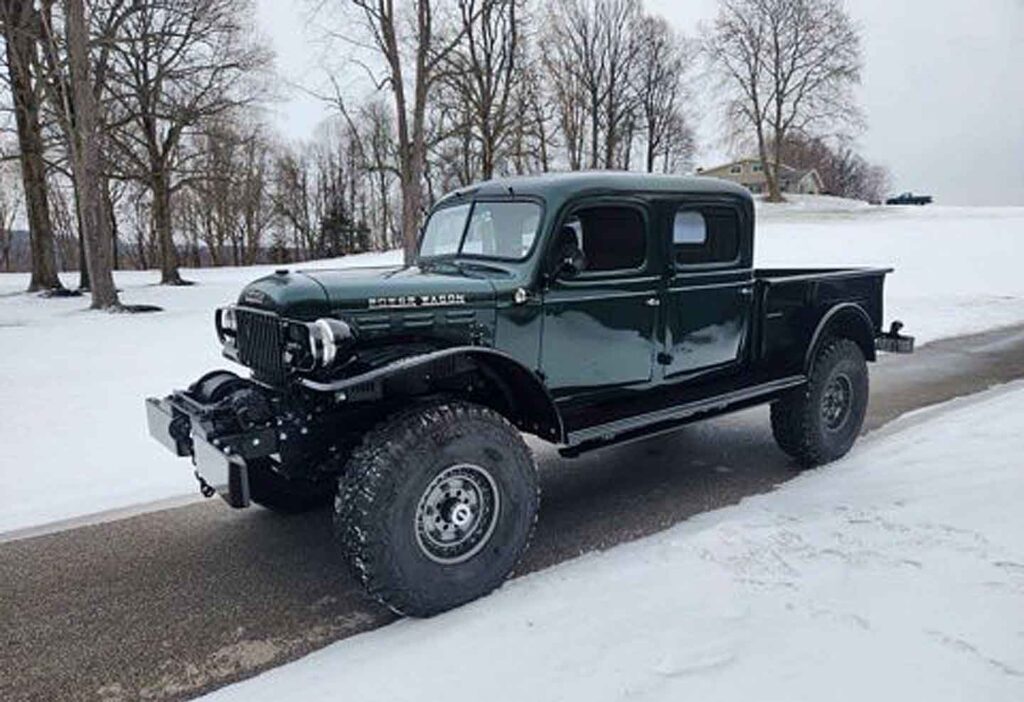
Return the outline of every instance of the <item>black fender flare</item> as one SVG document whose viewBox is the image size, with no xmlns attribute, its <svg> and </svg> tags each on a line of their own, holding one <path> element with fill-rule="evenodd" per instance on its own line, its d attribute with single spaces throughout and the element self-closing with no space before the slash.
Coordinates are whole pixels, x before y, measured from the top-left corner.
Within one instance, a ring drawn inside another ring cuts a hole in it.
<svg viewBox="0 0 1024 702">
<path fill-rule="evenodd" d="M 516 359 L 501 351 L 488 347 L 458 346 L 401 358 L 362 374 L 328 382 L 301 379 L 299 384 L 313 391 L 338 394 L 371 386 L 380 387 L 386 380 L 417 375 L 440 377 L 452 372 L 459 360 L 469 361 L 499 388 L 514 416 L 507 417 L 521 430 L 553 443 L 564 442 L 564 424 L 555 402 L 539 377 Z"/>
<path fill-rule="evenodd" d="M 821 346 L 829 336 L 833 334 L 850 339 L 859 345 L 867 361 L 876 361 L 875 340 L 875 329 L 871 318 L 861 305 L 851 302 L 836 304 L 823 315 L 815 327 L 806 350 L 803 365 L 804 372 L 809 373 L 813 362 Z"/>
</svg>

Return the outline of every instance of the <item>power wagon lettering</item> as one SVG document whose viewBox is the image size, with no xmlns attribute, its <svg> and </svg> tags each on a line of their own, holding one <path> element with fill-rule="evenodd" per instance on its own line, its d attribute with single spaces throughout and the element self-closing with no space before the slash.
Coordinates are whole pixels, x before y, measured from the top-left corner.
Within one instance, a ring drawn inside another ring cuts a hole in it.
<svg viewBox="0 0 1024 702">
<path fill-rule="evenodd" d="M 417 307 L 430 307 L 467 304 L 465 294 L 451 293 L 442 294 L 394 296 L 369 298 L 367 306 L 371 309 Z"/>
</svg>

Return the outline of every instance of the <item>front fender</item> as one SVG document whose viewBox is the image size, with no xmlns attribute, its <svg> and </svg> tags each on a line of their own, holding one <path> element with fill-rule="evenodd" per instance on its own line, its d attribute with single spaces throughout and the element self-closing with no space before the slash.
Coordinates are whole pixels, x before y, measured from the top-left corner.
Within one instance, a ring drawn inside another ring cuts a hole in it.
<svg viewBox="0 0 1024 702">
<path fill-rule="evenodd" d="M 405 357 L 358 375 L 327 382 L 304 379 L 298 380 L 302 386 L 315 392 L 349 395 L 383 396 L 387 381 L 415 378 L 428 380 L 443 378 L 458 372 L 460 361 L 470 363 L 498 387 L 512 416 L 507 417 L 520 429 L 553 443 L 563 442 L 565 437 L 562 418 L 550 394 L 536 374 L 512 357 L 500 351 L 486 347 L 458 346 Z"/>
</svg>

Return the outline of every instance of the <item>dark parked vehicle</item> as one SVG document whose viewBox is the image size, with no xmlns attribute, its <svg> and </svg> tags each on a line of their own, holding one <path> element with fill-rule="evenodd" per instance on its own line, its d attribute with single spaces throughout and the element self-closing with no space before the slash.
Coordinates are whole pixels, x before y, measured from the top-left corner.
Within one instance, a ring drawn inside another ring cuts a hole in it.
<svg viewBox="0 0 1024 702">
<path fill-rule="evenodd" d="M 422 233 L 415 266 L 371 269 L 280 271 L 246 286 L 235 305 L 217 310 L 214 324 L 225 355 L 252 371 L 249 379 L 218 369 L 165 398 L 147 400 L 150 433 L 179 456 L 191 457 L 204 494 L 218 493 L 234 508 L 256 503 L 287 513 L 333 502 L 336 530 L 347 559 L 373 596 L 400 613 L 430 616 L 498 588 L 523 555 L 540 506 L 537 470 L 523 432 L 557 445 L 566 456 L 671 430 L 685 423 L 767 402 L 777 444 L 803 467 L 844 456 L 861 430 L 868 399 L 868 366 L 879 350 L 912 351 L 913 339 L 882 330 L 884 269 L 753 269 L 754 209 L 749 191 L 722 180 L 612 173 L 580 173 L 489 181 L 449 194 L 435 206 Z"/>
<path fill-rule="evenodd" d="M 908 191 L 886 200 L 886 205 L 924 205 L 931 204 L 933 200 L 932 196 L 928 195 L 916 195 Z"/>
</svg>

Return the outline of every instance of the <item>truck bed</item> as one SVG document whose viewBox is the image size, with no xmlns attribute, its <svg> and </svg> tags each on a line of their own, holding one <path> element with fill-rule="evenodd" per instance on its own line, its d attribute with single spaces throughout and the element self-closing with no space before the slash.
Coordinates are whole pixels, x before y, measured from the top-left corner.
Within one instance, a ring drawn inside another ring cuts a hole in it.
<svg viewBox="0 0 1024 702">
<path fill-rule="evenodd" d="M 751 361 L 756 368 L 773 369 L 773 373 L 782 376 L 801 371 L 816 328 L 827 313 L 838 305 L 856 304 L 869 316 L 876 336 L 882 331 L 884 278 L 892 268 L 851 268 L 783 269 L 755 269 L 755 303 L 753 314 Z"/>
</svg>

